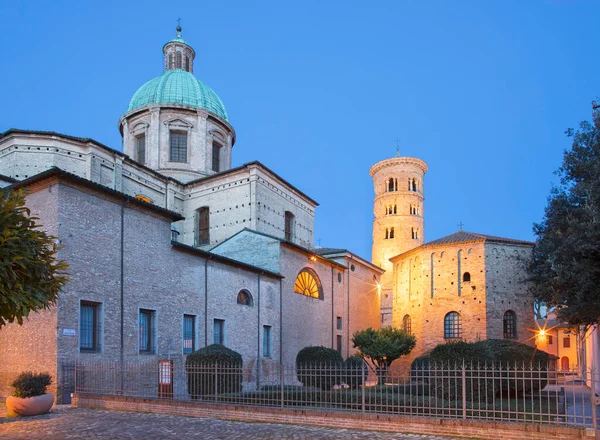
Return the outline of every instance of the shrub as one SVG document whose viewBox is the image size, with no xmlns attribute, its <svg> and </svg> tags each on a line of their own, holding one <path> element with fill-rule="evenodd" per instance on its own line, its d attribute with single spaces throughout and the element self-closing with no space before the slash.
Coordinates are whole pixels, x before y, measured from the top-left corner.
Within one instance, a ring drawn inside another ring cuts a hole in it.
<svg viewBox="0 0 600 440">
<path fill-rule="evenodd" d="M 363 385 L 365 377 L 368 373 L 363 359 L 357 356 L 350 356 L 344 361 L 343 365 L 343 369 L 344 373 L 343 382 L 351 388 L 354 389 L 358 388 Z"/>
<path fill-rule="evenodd" d="M 462 370 L 465 366 L 466 386 L 466 397 L 468 401 L 476 401 L 493 400 L 494 394 L 493 381 L 479 378 L 482 371 L 486 365 L 491 365 L 493 358 L 489 348 L 479 343 L 469 343 L 461 341 L 454 341 L 436 346 L 430 353 L 430 376 L 438 397 L 450 400 L 462 399 L 463 391 Z"/>
<path fill-rule="evenodd" d="M 430 352 L 428 352 L 416 358 L 415 358 L 411 364 L 411 378 L 421 378 L 426 381 L 428 380 L 430 367 Z"/>
<path fill-rule="evenodd" d="M 296 359 L 297 379 L 306 386 L 310 386 L 319 388 L 323 390 L 328 390 L 341 381 L 342 377 L 342 372 L 343 360 L 338 351 L 322 346 L 310 346 L 304 348 L 298 352 Z"/>
<path fill-rule="evenodd" d="M 548 369 L 549 355 L 528 345 L 510 340 L 485 340 L 471 343 L 463 342 L 451 342 L 439 345 L 432 350 L 429 356 L 430 368 L 430 377 L 435 380 L 434 386 L 441 397 L 454 400 L 462 398 L 462 377 L 457 373 L 465 365 L 465 370 L 467 389 L 467 400 L 472 401 L 487 398 L 489 402 L 495 397 L 520 395 L 538 391 L 546 386 L 548 377 Z"/>
<path fill-rule="evenodd" d="M 213 344 L 188 354 L 186 361 L 186 367 L 188 390 L 191 398 L 194 399 L 203 396 L 226 393 L 240 392 L 242 388 L 242 370 L 243 362 L 240 354 L 220 344 Z"/>
<path fill-rule="evenodd" d="M 18 375 L 11 385 L 15 390 L 13 394 L 15 397 L 22 398 L 26 398 L 38 396 L 45 394 L 48 386 L 53 382 L 49 373 L 34 373 L 29 370 Z"/>
<path fill-rule="evenodd" d="M 548 366 L 550 359 L 549 354 L 534 347 L 514 341 L 508 340 L 486 340 L 478 343 L 485 346 L 493 353 L 494 363 L 493 367 L 496 372 L 493 376 L 503 378 L 500 380 L 496 380 L 494 385 L 498 395 L 501 389 L 503 395 L 515 395 L 525 394 L 538 391 L 546 386 L 548 377 Z"/>
</svg>

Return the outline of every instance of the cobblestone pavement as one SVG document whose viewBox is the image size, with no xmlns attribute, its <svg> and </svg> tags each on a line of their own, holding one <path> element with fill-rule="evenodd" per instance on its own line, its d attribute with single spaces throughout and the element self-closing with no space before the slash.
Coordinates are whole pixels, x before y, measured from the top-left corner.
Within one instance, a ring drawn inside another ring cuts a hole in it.
<svg viewBox="0 0 600 440">
<path fill-rule="evenodd" d="M 6 416 L 5 405 L 0 407 L 0 439 L 7 439 L 142 439 L 176 439 L 180 440 L 194 438 L 206 440 L 225 439 L 253 440 L 258 439 L 291 439 L 296 440 L 307 439 L 347 439 L 392 440 L 400 439 L 443 440 L 451 440 L 451 437 L 337 429 L 279 424 L 249 423 L 156 414 L 124 412 L 73 408 L 67 405 L 59 405 L 46 415 L 22 418 Z"/>
</svg>

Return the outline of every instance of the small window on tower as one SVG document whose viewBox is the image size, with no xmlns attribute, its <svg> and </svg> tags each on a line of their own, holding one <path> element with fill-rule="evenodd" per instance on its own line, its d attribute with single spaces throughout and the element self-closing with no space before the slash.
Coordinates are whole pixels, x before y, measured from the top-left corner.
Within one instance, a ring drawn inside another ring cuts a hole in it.
<svg viewBox="0 0 600 440">
<path fill-rule="evenodd" d="M 173 68 L 173 61 L 172 54 L 169 54 L 168 59 L 168 67 L 166 68 L 171 69 Z"/>
<path fill-rule="evenodd" d="M 169 158 L 171 162 L 187 162 L 187 133 L 178 131 L 170 131 L 170 156 Z"/>
<path fill-rule="evenodd" d="M 286 211 L 285 214 L 285 239 L 288 241 L 293 241 L 294 236 L 293 232 L 294 226 L 294 216 L 292 212 Z"/>
<path fill-rule="evenodd" d="M 190 70 L 189 56 L 186 56 L 185 59 L 185 70 L 189 72 Z"/>
<path fill-rule="evenodd" d="M 145 142 L 145 136 L 143 133 L 142 135 L 136 136 L 135 140 L 136 146 L 136 159 L 139 163 L 144 164 L 145 164 L 146 158 L 145 151 L 146 153 Z"/>
<path fill-rule="evenodd" d="M 413 178 L 412 181 L 412 191 L 416 192 L 417 190 L 417 186 L 416 179 Z"/>
<path fill-rule="evenodd" d="M 196 229 L 196 246 L 210 244 L 210 235 L 209 212 L 209 207 L 200 207 L 196 212 L 196 220 L 197 224 Z"/>
<path fill-rule="evenodd" d="M 391 178 L 388 181 L 388 192 L 393 192 L 395 187 L 394 180 L 395 179 Z"/>
<path fill-rule="evenodd" d="M 389 238 L 392 239 L 394 238 L 394 228 L 392 227 L 391 226 L 390 231 Z"/>
<path fill-rule="evenodd" d="M 470 282 L 471 280 L 471 276 L 469 272 L 465 272 L 463 275 L 463 282 Z"/>
<path fill-rule="evenodd" d="M 177 54 L 176 52 L 176 67 L 177 69 L 181 69 L 182 67 L 182 55 L 179 51 Z"/>
<path fill-rule="evenodd" d="M 218 143 L 213 141 L 212 146 L 212 170 L 216 172 L 220 172 L 220 162 L 221 148 L 222 146 Z"/>
</svg>

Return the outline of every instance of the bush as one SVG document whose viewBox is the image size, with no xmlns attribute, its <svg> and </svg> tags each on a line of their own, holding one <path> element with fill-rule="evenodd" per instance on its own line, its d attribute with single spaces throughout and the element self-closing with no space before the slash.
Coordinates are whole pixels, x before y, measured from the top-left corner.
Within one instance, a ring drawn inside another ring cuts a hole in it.
<svg viewBox="0 0 600 440">
<path fill-rule="evenodd" d="M 494 361 L 494 370 L 498 370 L 494 376 L 502 378 L 502 380 L 496 380 L 494 384 L 499 395 L 502 389 L 502 396 L 508 396 L 524 394 L 538 391 L 542 389 L 546 386 L 548 377 L 548 366 L 550 359 L 549 354 L 534 347 L 514 341 L 508 340 L 486 340 L 478 343 L 487 347 L 493 355 Z"/>
<path fill-rule="evenodd" d="M 15 397 L 22 398 L 26 398 L 38 396 L 45 394 L 48 386 L 53 382 L 49 373 L 34 373 L 29 370 L 18 375 L 11 385 L 15 390 L 13 394 Z"/>
<path fill-rule="evenodd" d="M 354 389 L 358 388 L 363 385 L 365 377 L 368 373 L 363 359 L 357 356 L 350 356 L 344 361 L 343 365 L 343 369 L 344 373 L 343 382 L 351 388 Z"/>
<path fill-rule="evenodd" d="M 342 375 L 343 360 L 338 351 L 321 346 L 310 346 L 304 348 L 298 352 L 296 359 L 297 379 L 306 386 L 310 386 L 319 388 L 323 390 L 328 390 L 341 381 Z"/>
<path fill-rule="evenodd" d="M 186 367 L 188 391 L 192 399 L 196 399 L 200 396 L 240 392 L 242 388 L 242 370 L 243 362 L 240 354 L 220 344 L 213 344 L 188 354 L 186 361 Z"/>
<path fill-rule="evenodd" d="M 430 353 L 432 352 L 428 352 L 416 358 L 415 358 L 411 364 L 411 378 L 422 378 L 423 380 L 428 381 L 430 366 Z"/>
<path fill-rule="evenodd" d="M 430 377 L 435 380 L 435 387 L 442 398 L 453 399 L 462 398 L 462 377 L 454 372 L 465 366 L 465 371 L 467 387 L 467 400 L 472 401 L 486 398 L 490 401 L 495 397 L 521 395 L 538 391 L 546 386 L 548 377 L 548 369 L 549 355 L 528 345 L 510 340 L 485 340 L 471 343 L 463 342 L 451 342 L 439 345 L 430 352 L 428 361 L 430 365 Z M 419 361 L 425 365 L 426 361 L 423 356 Z M 417 358 L 410 367 L 416 366 Z"/>
</svg>

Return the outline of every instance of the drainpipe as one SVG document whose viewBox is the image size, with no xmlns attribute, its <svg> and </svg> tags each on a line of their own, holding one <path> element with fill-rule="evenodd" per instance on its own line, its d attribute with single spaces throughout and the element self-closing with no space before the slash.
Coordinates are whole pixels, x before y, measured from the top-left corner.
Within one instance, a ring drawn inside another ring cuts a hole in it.
<svg viewBox="0 0 600 440">
<path fill-rule="evenodd" d="M 282 279 L 280 278 L 280 300 L 279 321 L 280 335 L 279 348 L 280 356 L 279 354 L 280 359 L 279 359 L 281 371 L 283 371 L 283 296 L 282 283 Z M 281 383 L 283 384 L 283 380 Z"/>
<path fill-rule="evenodd" d="M 335 349 L 335 321 L 334 314 L 335 316 L 334 309 L 334 269 L 332 265 L 331 270 L 331 320 L 332 324 L 331 329 L 331 343 L 332 349 Z"/>
<path fill-rule="evenodd" d="M 208 262 L 209 258 L 208 257 L 205 259 L 204 272 L 205 281 L 204 284 L 204 299 L 205 305 L 204 303 L 205 329 L 205 347 L 208 346 Z"/>
<path fill-rule="evenodd" d="M 347 290 L 347 325 L 346 323 L 347 329 L 347 354 L 349 357 L 350 345 L 350 275 L 352 263 L 353 256 L 351 254 L 349 264 L 347 269 L 348 273 L 347 282 L 348 283 Z"/>
<path fill-rule="evenodd" d="M 124 218 L 125 208 L 128 204 L 128 200 L 123 204 L 121 205 L 120 216 L 120 287 L 120 357 L 121 365 L 125 364 L 124 363 L 124 293 Z"/>
<path fill-rule="evenodd" d="M 260 390 L 261 374 L 260 351 L 260 340 L 261 332 L 260 334 L 261 327 L 260 294 L 260 289 L 261 285 L 260 280 L 260 274 L 257 274 L 257 381 L 256 388 L 257 386 L 257 391 Z"/>
</svg>

